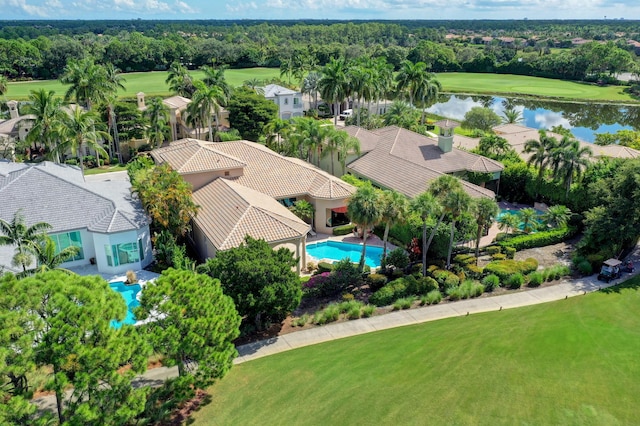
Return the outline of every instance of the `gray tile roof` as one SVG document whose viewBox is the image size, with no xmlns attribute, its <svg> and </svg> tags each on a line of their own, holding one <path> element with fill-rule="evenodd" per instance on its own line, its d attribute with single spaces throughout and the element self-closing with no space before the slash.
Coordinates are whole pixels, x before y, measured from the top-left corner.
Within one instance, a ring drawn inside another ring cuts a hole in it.
<svg viewBox="0 0 640 426">
<path fill-rule="evenodd" d="M 295 95 L 301 93 L 281 86 L 276 84 L 269 84 L 264 87 L 264 94 L 265 98 L 273 98 L 280 95 Z"/>
<path fill-rule="evenodd" d="M 350 136 L 355 137 L 360 141 L 360 152 L 365 153 L 373 150 L 377 146 L 380 136 L 373 132 L 363 128 L 352 125 L 350 126 L 346 126 L 344 129 Z"/>
<path fill-rule="evenodd" d="M 146 215 L 139 201 L 131 195 L 128 179 L 111 179 L 109 174 L 100 175 L 89 181 L 85 182 L 79 168 L 47 162 L 36 164 L 13 163 L 0 161 L 0 204 L 0 219 L 11 220 L 16 212 L 21 210 L 28 225 L 39 222 L 49 223 L 53 228 L 51 232 L 60 232 L 85 228 L 90 231 L 101 233 L 112 233 L 138 229 L 149 224 L 149 219 Z"/>
<path fill-rule="evenodd" d="M 439 149 L 436 140 L 410 131 L 393 126 L 374 131 L 379 137 L 376 148 L 349 164 L 348 169 L 358 175 L 371 180 L 380 186 L 396 190 L 410 197 L 414 197 L 426 190 L 430 182 L 441 175 L 465 170 L 472 171 L 493 172 L 502 170 L 502 165 L 498 162 L 457 149 L 444 153 Z M 465 191 L 474 198 L 485 197 L 495 198 L 493 191 L 461 180 Z"/>
<path fill-rule="evenodd" d="M 246 235 L 269 242 L 275 242 L 300 238 L 306 235 L 309 230 L 310 226 L 297 217 L 281 204 L 267 195 L 224 178 L 219 178 L 193 193 L 193 199 L 200 207 L 198 215 L 193 219 L 196 224 L 218 250 L 222 250 L 238 246 L 243 242 Z"/>
</svg>

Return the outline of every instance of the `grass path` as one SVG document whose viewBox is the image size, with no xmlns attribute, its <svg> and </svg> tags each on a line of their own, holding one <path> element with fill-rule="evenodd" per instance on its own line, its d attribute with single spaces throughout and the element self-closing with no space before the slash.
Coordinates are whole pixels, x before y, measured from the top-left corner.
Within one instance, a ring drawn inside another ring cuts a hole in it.
<svg viewBox="0 0 640 426">
<path fill-rule="evenodd" d="M 210 389 L 214 401 L 194 415 L 195 425 L 364 424 L 431 424 L 496 425 L 530 424 L 597 425 L 634 424 L 637 420 L 637 401 L 640 394 L 640 364 L 635 361 L 640 348 L 640 278 L 634 278 L 621 287 L 556 302 L 510 310 L 460 317 L 352 337 L 283 353 L 236 365 L 224 379 Z"/>
<path fill-rule="evenodd" d="M 624 87 L 612 86 L 604 87 L 583 83 L 533 77 L 513 75 L 454 73 L 439 73 L 436 78 L 442 83 L 443 91 L 448 92 L 488 94 L 516 94 L 557 98 L 570 100 L 597 101 L 638 102 L 622 91 Z M 134 98 L 137 92 L 143 92 L 149 96 L 166 96 L 171 95 L 165 81 L 167 72 L 124 73 L 126 90 L 120 94 L 124 97 Z M 45 81 L 17 82 L 9 83 L 9 87 L 6 95 L 7 99 L 23 100 L 28 97 L 30 91 L 41 88 L 52 90 L 61 95 L 65 93 L 65 88 L 58 80 L 47 80 Z M 255 78 L 261 80 L 268 79 L 279 76 L 279 70 L 270 68 L 248 68 L 246 69 L 228 69 L 225 74 L 229 83 L 235 87 L 240 86 L 246 80 Z M 192 71 L 192 75 L 196 78 L 202 78 L 202 71 Z"/>
<path fill-rule="evenodd" d="M 518 94 L 576 100 L 586 100 L 632 102 L 635 101 L 631 96 L 623 92 L 624 87 L 618 86 L 610 86 L 602 87 L 592 84 L 536 77 L 498 74 L 454 73 L 438 73 L 437 78 L 443 86 L 443 91 L 449 92 L 497 94 Z"/>
</svg>

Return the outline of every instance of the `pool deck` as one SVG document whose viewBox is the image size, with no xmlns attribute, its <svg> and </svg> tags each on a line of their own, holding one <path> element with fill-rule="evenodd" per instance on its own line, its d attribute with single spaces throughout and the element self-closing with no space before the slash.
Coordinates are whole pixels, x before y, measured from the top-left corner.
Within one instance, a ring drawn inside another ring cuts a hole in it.
<svg viewBox="0 0 640 426">
<path fill-rule="evenodd" d="M 96 275 L 100 276 L 107 281 L 110 282 L 122 281 L 123 282 L 127 280 L 126 274 L 112 274 L 100 273 L 98 270 L 97 265 L 84 265 L 80 266 L 67 268 L 79 275 L 85 276 L 90 275 Z M 143 287 L 146 282 L 155 280 L 161 274 L 145 270 L 136 270 L 135 272 L 139 285 L 140 283 Z"/>
</svg>

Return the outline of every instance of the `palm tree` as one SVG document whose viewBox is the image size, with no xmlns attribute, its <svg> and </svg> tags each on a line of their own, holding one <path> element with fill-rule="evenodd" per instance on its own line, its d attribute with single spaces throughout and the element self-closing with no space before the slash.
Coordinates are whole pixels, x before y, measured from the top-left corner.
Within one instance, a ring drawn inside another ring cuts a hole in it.
<svg viewBox="0 0 640 426">
<path fill-rule="evenodd" d="M 311 163 L 314 156 L 319 166 L 322 148 L 326 137 L 331 130 L 331 126 L 324 126 L 318 121 L 312 118 L 298 117 L 293 120 L 293 126 L 288 138 L 297 149 L 300 159 L 305 159 Z"/>
<path fill-rule="evenodd" d="M 530 153 L 532 154 L 527 161 L 529 165 L 535 165 L 538 169 L 538 173 L 536 191 L 534 198 L 537 198 L 545 169 L 552 162 L 552 154 L 554 150 L 558 145 L 558 141 L 553 137 L 548 136 L 545 130 L 541 129 L 539 132 L 539 140 L 531 139 L 525 142 L 524 153 Z"/>
<path fill-rule="evenodd" d="M 100 130 L 96 130 L 97 120 L 97 115 L 91 111 L 83 111 L 81 108 L 77 107 L 63 115 L 58 130 L 61 143 L 57 145 L 56 150 L 59 153 L 64 153 L 69 149 L 73 155 L 78 157 L 83 175 L 84 173 L 84 157 L 86 148 L 94 149 L 99 164 L 100 155 L 107 157 L 107 153 L 104 148 L 99 144 L 100 140 L 109 140 L 110 136 L 104 131 Z"/>
<path fill-rule="evenodd" d="M 35 116 L 33 126 L 27 136 L 26 140 L 30 143 L 34 143 L 39 142 L 46 146 L 53 155 L 53 159 L 56 163 L 60 163 L 59 154 L 56 149 L 57 141 L 55 134 L 56 126 L 62 119 L 63 110 L 61 100 L 55 96 L 55 92 L 40 89 L 36 91 L 32 90 L 29 96 L 29 102 L 26 107 L 26 113 Z"/>
<path fill-rule="evenodd" d="M 475 209 L 477 225 L 477 229 L 475 247 L 476 247 L 475 252 L 476 262 L 479 255 L 479 245 L 483 229 L 491 225 L 495 219 L 499 212 L 499 208 L 495 201 L 489 198 L 484 198 L 484 197 L 475 202 Z"/>
<path fill-rule="evenodd" d="M 224 94 L 220 88 L 216 86 L 207 86 L 203 83 L 198 81 L 195 85 L 196 89 L 193 94 L 192 101 L 188 107 L 191 111 L 196 112 L 202 122 L 206 121 L 209 132 L 209 142 L 214 140 L 213 128 L 211 120 L 212 115 L 215 115 L 216 127 L 216 134 L 218 129 L 218 116 L 221 107 L 220 104 L 224 99 Z"/>
<path fill-rule="evenodd" d="M 349 201 L 347 207 L 347 213 L 351 221 L 356 224 L 363 233 L 363 244 L 361 256 L 359 263 L 360 272 L 364 270 L 366 254 L 366 243 L 368 235 L 368 231 L 378 224 L 382 218 L 378 191 L 367 181 L 365 184 L 358 188 Z"/>
<path fill-rule="evenodd" d="M 293 155 L 296 151 L 290 152 L 283 147 L 282 141 L 283 135 L 287 134 L 291 127 L 291 121 L 276 118 L 265 125 L 263 131 L 266 136 L 265 142 L 267 147 L 283 155 Z"/>
<path fill-rule="evenodd" d="M 343 58 L 337 59 L 333 58 L 322 68 L 322 76 L 318 83 L 318 89 L 322 98 L 326 101 L 334 104 L 334 124 L 337 125 L 337 117 L 340 112 L 340 105 L 347 96 L 349 89 L 349 82 L 346 70 L 346 65 Z"/>
<path fill-rule="evenodd" d="M 536 210 L 532 208 L 524 208 L 519 210 L 518 214 L 519 220 L 522 225 L 522 228 L 525 233 L 530 233 L 534 229 L 536 220 L 537 214 Z"/>
<path fill-rule="evenodd" d="M 565 227 L 567 224 L 571 216 L 571 210 L 565 206 L 561 205 L 555 205 L 550 207 L 542 216 L 542 220 L 549 226 L 556 227 Z"/>
<path fill-rule="evenodd" d="M 115 109 L 115 104 L 117 100 L 117 93 L 120 89 L 125 90 L 124 84 L 126 81 L 118 69 L 110 63 L 105 65 L 104 69 L 105 69 L 107 92 L 105 97 L 106 103 L 107 121 L 109 134 L 113 133 L 112 141 L 118 156 L 118 162 L 123 163 L 120 147 L 117 125 L 117 117 Z"/>
<path fill-rule="evenodd" d="M 181 96 L 190 97 L 194 91 L 193 80 L 186 67 L 176 61 L 170 65 L 167 77 L 165 81 L 169 86 L 169 89 Z"/>
<path fill-rule="evenodd" d="M 153 98 L 148 104 L 148 106 L 144 113 L 149 121 L 149 125 L 146 130 L 146 135 L 152 145 L 159 148 L 164 142 L 164 141 L 169 139 L 170 132 L 171 130 L 169 124 L 169 108 L 164 104 L 160 98 Z"/>
<path fill-rule="evenodd" d="M 440 212 L 440 204 L 434 195 L 430 191 L 425 191 L 412 199 L 410 207 L 412 211 L 416 212 L 420 216 L 422 223 L 422 272 L 423 276 L 426 276 L 427 268 L 426 260 L 428 248 L 427 245 L 427 220 L 432 216 Z"/>
<path fill-rule="evenodd" d="M 83 106 L 90 110 L 93 104 L 105 99 L 106 94 L 110 91 L 113 83 L 107 82 L 107 74 L 104 68 L 96 64 L 92 58 L 87 58 L 77 61 L 71 59 L 65 67 L 63 73 L 60 78 L 61 83 L 70 85 L 64 96 L 65 102 L 69 102 L 72 98 L 78 104 Z"/>
<path fill-rule="evenodd" d="M 69 246 L 57 253 L 55 242 L 50 237 L 45 235 L 44 239 L 36 243 L 32 248 L 37 261 L 37 265 L 34 272 L 39 273 L 51 270 L 60 270 L 69 274 L 73 274 L 73 272 L 67 269 L 58 267 L 59 265 L 68 261 L 78 255 L 80 249 L 76 246 Z"/>
<path fill-rule="evenodd" d="M 520 217 L 516 214 L 510 213 L 506 213 L 498 217 L 498 225 L 500 230 L 504 230 L 508 233 L 512 233 L 519 229 L 520 221 Z"/>
<path fill-rule="evenodd" d="M 408 60 L 404 60 L 401 64 L 400 70 L 396 76 L 396 87 L 399 94 L 408 97 L 410 105 L 415 106 L 414 101 L 420 93 L 428 78 L 427 65 L 423 62 L 414 63 Z"/>
<path fill-rule="evenodd" d="M 451 263 L 451 257 L 454 240 L 455 226 L 462 215 L 468 212 L 471 206 L 471 198 L 464 190 L 458 189 L 446 194 L 442 201 L 443 209 L 449 213 L 451 217 L 450 232 L 450 238 L 447 258 L 446 269 L 450 269 Z"/>
<path fill-rule="evenodd" d="M 17 267 L 22 266 L 23 272 L 27 272 L 27 266 L 33 262 L 33 253 L 35 245 L 44 239 L 46 232 L 52 228 L 48 223 L 43 222 L 39 222 L 29 226 L 26 225 L 24 217 L 20 211 L 15 213 L 11 223 L 0 218 L 0 233 L 5 235 L 0 235 L 0 245 L 15 245 L 16 247 L 14 256 L 12 260 L 12 265 Z"/>
<path fill-rule="evenodd" d="M 382 258 L 386 260 L 387 250 L 387 243 L 389 231 L 391 226 L 397 223 L 400 223 L 406 219 L 409 205 L 407 198 L 399 192 L 386 190 L 382 192 L 380 199 L 381 203 L 381 221 L 385 223 L 385 229 L 383 237 L 383 254 Z"/>
<path fill-rule="evenodd" d="M 581 146 L 580 142 L 567 136 L 564 136 L 557 147 L 552 151 L 553 177 L 559 179 L 566 181 L 566 188 L 565 199 L 568 198 L 569 193 L 574 176 L 580 177 L 584 169 L 588 166 L 590 158 L 593 154 L 592 150 L 586 146 Z"/>
<path fill-rule="evenodd" d="M 432 231 L 426 244 L 423 244 L 425 253 L 427 252 L 438 229 L 444 218 L 447 213 L 451 213 L 451 208 L 457 206 L 451 200 L 445 204 L 445 200 L 449 195 L 458 191 L 463 191 L 462 185 L 459 179 L 450 175 L 442 175 L 432 182 L 429 187 L 429 191 L 436 199 L 442 207 L 438 220 Z"/>
<path fill-rule="evenodd" d="M 289 210 L 295 215 L 301 219 L 306 222 L 309 221 L 314 222 L 312 221 L 315 211 L 314 205 L 306 200 L 302 199 L 294 202 L 292 206 L 289 207 Z"/>
<path fill-rule="evenodd" d="M 0 96 L 4 96 L 6 93 L 8 89 L 8 80 L 6 76 L 0 74 Z"/>
<path fill-rule="evenodd" d="M 294 59 L 292 54 L 287 58 L 282 58 L 281 63 L 279 69 L 279 74 L 280 78 L 287 77 L 288 84 L 291 84 L 291 78 L 293 74 L 294 70 Z"/>
<path fill-rule="evenodd" d="M 439 81 L 435 79 L 435 76 L 431 73 L 426 72 L 421 84 L 417 89 L 417 95 L 420 99 L 421 113 L 421 124 L 424 125 L 426 113 L 426 108 L 433 104 L 437 99 L 442 87 Z"/>
<path fill-rule="evenodd" d="M 321 74 L 312 70 L 302 81 L 301 90 L 303 94 L 308 94 L 313 100 L 313 108 L 317 110 L 318 102 L 317 96 L 318 94 L 319 82 L 321 78 Z"/>
<path fill-rule="evenodd" d="M 337 146 L 338 162 L 340 163 L 342 171 L 343 176 L 346 172 L 346 162 L 349 154 L 354 154 L 359 157 L 360 153 L 360 143 L 358 139 L 349 135 L 345 131 L 341 131 L 333 134 L 332 138 Z M 333 173 L 333 165 L 332 167 L 332 175 Z"/>
<path fill-rule="evenodd" d="M 259 79 L 255 78 L 254 78 L 243 81 L 243 85 L 249 88 L 255 92 L 256 93 L 262 95 L 264 95 L 263 81 Z"/>
<path fill-rule="evenodd" d="M 221 91 L 222 95 L 220 99 L 220 105 L 225 106 L 230 98 L 232 90 L 226 79 L 225 74 L 226 66 L 216 67 L 211 67 L 206 65 L 200 68 L 204 73 L 202 80 L 208 87 L 216 87 Z"/>
<path fill-rule="evenodd" d="M 418 114 L 417 110 L 407 103 L 402 101 L 394 101 L 387 112 L 384 116 L 383 124 L 386 126 L 391 126 L 393 125 L 407 129 L 411 129 L 417 124 L 418 118 Z"/>
<path fill-rule="evenodd" d="M 502 119 L 503 123 L 507 124 L 518 123 L 522 122 L 523 119 L 522 112 L 517 110 L 514 108 L 508 108 L 503 111 L 503 115 Z"/>
</svg>

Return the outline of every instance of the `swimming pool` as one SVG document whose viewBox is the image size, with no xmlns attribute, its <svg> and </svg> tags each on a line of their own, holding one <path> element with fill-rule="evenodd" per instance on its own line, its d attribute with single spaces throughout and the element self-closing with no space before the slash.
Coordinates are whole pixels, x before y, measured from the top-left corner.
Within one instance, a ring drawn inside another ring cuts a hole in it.
<svg viewBox="0 0 640 426">
<path fill-rule="evenodd" d="M 329 259 L 335 261 L 341 260 L 348 257 L 352 262 L 356 263 L 360 261 L 362 250 L 362 245 L 335 241 L 327 241 L 306 245 L 307 253 L 317 259 Z M 371 267 L 379 267 L 381 258 L 383 252 L 383 248 L 374 246 L 367 245 L 366 249 L 365 264 Z"/>
<path fill-rule="evenodd" d="M 507 214 L 513 214 L 517 216 L 519 212 L 519 209 L 500 209 L 499 213 L 496 217 L 496 223 L 503 216 Z M 538 224 L 543 223 L 542 216 L 545 212 L 541 210 L 535 209 L 537 215 L 535 219 Z M 524 224 L 520 222 L 519 227 L 521 230 L 524 229 Z"/>
<path fill-rule="evenodd" d="M 141 291 L 141 287 L 139 284 L 127 285 L 123 282 L 113 282 L 109 284 L 111 289 L 119 293 L 124 299 L 127 305 L 127 313 L 124 321 L 120 322 L 115 320 L 111 321 L 111 326 L 117 329 L 121 328 L 123 324 L 135 324 L 136 320 L 132 310 L 140 304 L 137 298 L 137 294 Z"/>
</svg>

